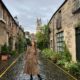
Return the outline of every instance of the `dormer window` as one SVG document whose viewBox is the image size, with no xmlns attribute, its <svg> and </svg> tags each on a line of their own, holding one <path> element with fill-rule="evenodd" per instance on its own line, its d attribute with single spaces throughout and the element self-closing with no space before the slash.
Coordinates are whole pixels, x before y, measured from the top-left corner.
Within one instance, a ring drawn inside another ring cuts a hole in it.
<svg viewBox="0 0 80 80">
<path fill-rule="evenodd" d="M 57 29 L 61 29 L 62 26 L 61 25 L 62 18 L 61 11 L 61 9 L 58 13 L 57 19 L 56 22 L 56 27 Z"/>
<path fill-rule="evenodd" d="M 75 13 L 79 11 L 80 9 L 80 0 L 74 0 L 74 4 L 73 11 L 71 12 Z"/>
</svg>

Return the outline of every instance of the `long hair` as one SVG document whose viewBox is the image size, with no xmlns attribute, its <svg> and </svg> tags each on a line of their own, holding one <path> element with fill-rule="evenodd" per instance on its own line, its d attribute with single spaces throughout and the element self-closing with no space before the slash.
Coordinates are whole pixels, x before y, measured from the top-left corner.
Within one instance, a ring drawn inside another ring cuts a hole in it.
<svg viewBox="0 0 80 80">
<path fill-rule="evenodd" d="M 34 49 L 37 54 L 37 52 L 36 42 L 35 41 L 31 41 L 34 43 Z"/>
</svg>

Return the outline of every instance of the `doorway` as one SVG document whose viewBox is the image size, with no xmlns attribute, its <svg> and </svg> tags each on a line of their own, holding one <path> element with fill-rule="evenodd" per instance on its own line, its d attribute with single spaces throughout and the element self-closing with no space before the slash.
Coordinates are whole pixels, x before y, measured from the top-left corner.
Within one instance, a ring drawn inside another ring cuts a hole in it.
<svg viewBox="0 0 80 80">
<path fill-rule="evenodd" d="M 78 61 L 80 61 L 80 27 L 78 28 L 76 28 L 76 56 Z"/>
</svg>

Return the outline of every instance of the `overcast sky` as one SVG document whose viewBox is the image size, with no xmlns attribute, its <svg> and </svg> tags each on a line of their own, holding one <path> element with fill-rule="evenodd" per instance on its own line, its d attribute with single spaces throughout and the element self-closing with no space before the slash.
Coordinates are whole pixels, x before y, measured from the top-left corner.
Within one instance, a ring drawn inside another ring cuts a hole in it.
<svg viewBox="0 0 80 80">
<path fill-rule="evenodd" d="M 42 19 L 42 23 L 45 24 L 49 21 L 51 17 L 58 8 L 63 2 L 65 0 L 3 0 L 3 1 L 8 9 L 14 18 L 14 16 L 17 16 L 20 23 L 24 28 L 25 31 L 30 31 L 32 33 L 36 31 L 36 20 L 37 18 L 41 18 Z"/>
</svg>

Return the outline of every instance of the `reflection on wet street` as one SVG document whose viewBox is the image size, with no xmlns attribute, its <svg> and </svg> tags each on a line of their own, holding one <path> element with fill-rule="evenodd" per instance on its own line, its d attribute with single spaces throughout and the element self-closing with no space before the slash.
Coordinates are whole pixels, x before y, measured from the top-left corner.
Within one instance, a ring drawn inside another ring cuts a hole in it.
<svg viewBox="0 0 80 80">
<path fill-rule="evenodd" d="M 25 61 L 24 60 L 24 56 L 22 56 L 13 67 L 10 67 L 12 68 L 8 71 L 7 72 L 0 80 L 30 80 L 30 76 L 26 74 L 23 73 Z M 33 76 L 33 78 L 34 80 L 38 80 L 38 77 L 37 76 Z M 43 79 L 44 80 L 44 76 L 45 77 L 43 73 L 40 72 Z M 41 64 L 40 63 L 40 65 L 41 65 Z M 41 71 L 41 70 L 40 69 L 40 71 Z"/>
<path fill-rule="evenodd" d="M 40 74 L 43 79 L 44 80 L 75 80 L 73 79 L 69 76 L 64 73 L 64 72 L 59 69 L 51 62 L 47 60 L 41 58 L 39 63 L 40 69 Z M 30 76 L 26 74 L 23 74 L 24 66 L 25 62 L 24 61 L 24 57 L 22 56 L 12 68 L 8 71 L 7 72 L 0 80 L 30 80 Z M 38 80 L 37 76 L 33 76 L 34 80 Z"/>
</svg>

